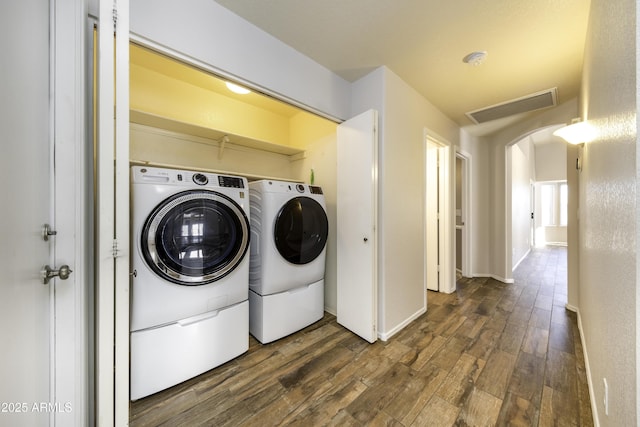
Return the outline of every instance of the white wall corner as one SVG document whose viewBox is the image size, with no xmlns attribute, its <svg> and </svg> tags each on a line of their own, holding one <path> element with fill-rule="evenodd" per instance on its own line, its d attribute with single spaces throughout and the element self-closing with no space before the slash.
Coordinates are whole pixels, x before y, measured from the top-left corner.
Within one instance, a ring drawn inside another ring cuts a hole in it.
<svg viewBox="0 0 640 427">
<path fill-rule="evenodd" d="M 423 314 L 426 313 L 427 309 L 425 305 L 422 308 L 412 315 L 399 324 L 394 327 L 389 331 L 384 332 L 382 331 L 378 331 L 378 338 L 383 341 L 387 341 L 389 339 Z"/>
</svg>

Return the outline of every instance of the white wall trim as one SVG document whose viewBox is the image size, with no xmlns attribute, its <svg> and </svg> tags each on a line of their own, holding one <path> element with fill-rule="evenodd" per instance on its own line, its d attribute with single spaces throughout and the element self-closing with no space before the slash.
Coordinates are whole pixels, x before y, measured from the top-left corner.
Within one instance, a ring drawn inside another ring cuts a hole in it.
<svg viewBox="0 0 640 427">
<path fill-rule="evenodd" d="M 115 347 L 114 351 L 115 367 L 115 425 L 128 425 L 130 416 L 129 411 L 129 353 L 130 321 L 129 317 L 130 299 L 130 254 L 129 157 L 130 149 L 129 145 L 130 125 L 129 110 L 130 106 L 129 97 L 129 0 L 118 0 L 113 4 L 117 9 L 117 28 L 116 32 L 115 85 L 116 96 L 115 105 L 115 163 L 114 167 L 115 187 L 115 222 L 114 227 L 116 247 L 114 251 L 115 265 L 114 280 L 115 326 Z"/>
<path fill-rule="evenodd" d="M 378 338 L 383 341 L 386 341 L 396 334 L 427 311 L 426 306 L 425 306 L 396 326 L 387 332 L 378 331 Z"/>
<path fill-rule="evenodd" d="M 529 248 L 525 254 L 517 261 L 513 267 L 512 271 L 515 271 L 517 268 L 527 256 L 531 253 L 531 249 Z"/>
<path fill-rule="evenodd" d="M 97 51 L 97 84 L 97 127 L 96 132 L 99 143 L 96 149 L 96 208 L 95 219 L 96 248 L 95 259 L 96 293 L 95 320 L 96 324 L 95 339 L 96 352 L 95 369 L 96 402 L 95 407 L 96 424 L 101 426 L 116 425 L 115 416 L 115 379 L 114 375 L 115 297 L 113 287 L 115 282 L 113 248 L 113 240 L 115 224 L 114 207 L 115 189 L 113 176 L 114 170 L 113 162 L 115 133 L 113 121 L 115 98 L 114 76 L 115 56 L 113 37 L 99 37 L 113 33 L 113 24 L 112 20 L 114 3 L 101 0 L 100 5 L 97 36 L 98 40 Z"/>
<path fill-rule="evenodd" d="M 578 313 L 578 308 L 568 303 L 564 305 L 567 310 L 577 313 Z"/>
<path fill-rule="evenodd" d="M 477 273 L 473 273 L 471 277 L 474 278 L 492 278 L 501 282 L 510 284 L 514 283 L 514 279 L 512 278 L 506 278 L 493 274 Z"/>
<path fill-rule="evenodd" d="M 50 160 L 55 170 L 53 181 L 54 209 L 51 223 L 58 232 L 55 242 L 55 253 L 52 265 L 58 266 L 65 262 L 70 262 L 74 273 L 66 282 L 55 281 L 49 284 L 49 288 L 55 295 L 51 312 L 52 339 L 51 358 L 53 375 L 51 401 L 72 405 L 72 411 L 53 411 L 50 415 L 50 425 L 87 425 L 91 419 L 90 410 L 93 400 L 93 394 L 90 384 L 92 376 L 90 365 L 93 355 L 88 349 L 90 344 L 89 310 L 92 304 L 89 296 L 90 270 L 92 252 L 85 247 L 91 234 L 89 227 L 90 203 L 88 199 L 88 188 L 92 185 L 88 170 L 90 149 L 85 142 L 87 119 L 86 112 L 85 49 L 87 41 L 85 24 L 86 12 L 84 2 L 80 0 L 63 2 L 50 1 L 50 72 L 52 88 L 52 153 Z"/>
<path fill-rule="evenodd" d="M 580 311 L 578 308 L 567 304 L 566 308 L 577 313 L 577 323 L 580 334 L 580 338 L 582 345 L 584 361 L 585 361 L 585 370 L 587 378 L 593 421 L 595 427 L 600 427 L 598 411 L 594 389 L 591 372 L 586 342 L 583 330 Z"/>
<path fill-rule="evenodd" d="M 324 306 L 324 310 L 325 312 L 337 317 L 337 313 L 335 309 L 327 306 Z"/>
</svg>

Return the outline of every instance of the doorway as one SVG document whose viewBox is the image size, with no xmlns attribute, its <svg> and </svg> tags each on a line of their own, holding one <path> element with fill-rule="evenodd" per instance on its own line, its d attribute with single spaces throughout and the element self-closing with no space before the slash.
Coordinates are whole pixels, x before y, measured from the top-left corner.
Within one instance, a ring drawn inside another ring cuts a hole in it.
<svg viewBox="0 0 640 427">
<path fill-rule="evenodd" d="M 427 135 L 425 151 L 425 278 L 427 291 L 452 292 L 455 288 L 455 282 L 448 273 L 451 262 L 449 251 L 451 244 L 452 237 L 449 231 L 450 199 L 449 189 L 450 171 L 449 160 L 450 162 L 449 147 L 431 136 Z"/>
<path fill-rule="evenodd" d="M 577 175 L 570 166 L 572 157 L 566 144 L 552 135 L 555 130 L 564 125 L 554 125 L 535 130 L 516 139 L 505 147 L 506 194 L 505 199 L 507 214 L 505 220 L 506 252 L 506 267 L 505 276 L 508 281 L 513 281 L 513 272 L 520 262 L 524 260 L 529 252 L 537 247 L 543 247 L 548 243 L 569 247 L 565 254 L 570 252 L 568 230 L 573 219 L 577 218 L 575 205 L 569 205 L 570 187 L 577 188 Z M 547 210 L 542 208 L 544 196 L 541 190 L 542 184 L 554 184 L 553 188 L 547 187 Z M 567 293 L 570 294 L 571 285 L 567 284 Z M 554 227 L 544 227 L 548 223 Z"/>
</svg>

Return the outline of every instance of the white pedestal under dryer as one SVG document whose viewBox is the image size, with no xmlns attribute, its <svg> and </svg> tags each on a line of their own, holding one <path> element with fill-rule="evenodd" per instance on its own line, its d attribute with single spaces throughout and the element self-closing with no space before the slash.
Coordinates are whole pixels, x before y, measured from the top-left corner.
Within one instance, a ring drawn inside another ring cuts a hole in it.
<svg viewBox="0 0 640 427">
<path fill-rule="evenodd" d="M 248 184 L 246 178 L 209 173 L 136 166 L 131 168 L 131 254 L 130 395 L 133 401 L 177 384 L 233 359 L 248 350 L 248 282 L 249 260 L 248 252 L 250 236 Z"/>
<path fill-rule="evenodd" d="M 321 319 L 324 314 L 324 281 L 328 222 L 324 196 L 321 187 L 292 182 L 269 180 L 249 182 L 250 194 L 251 242 L 249 279 L 250 333 L 261 343 L 271 342 L 297 331 Z"/>
</svg>

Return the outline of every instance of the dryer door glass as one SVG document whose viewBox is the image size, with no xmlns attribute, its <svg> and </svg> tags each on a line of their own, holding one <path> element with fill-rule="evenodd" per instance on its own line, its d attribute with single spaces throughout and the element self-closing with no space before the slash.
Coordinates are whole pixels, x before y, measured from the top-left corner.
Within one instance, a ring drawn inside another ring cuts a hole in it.
<svg viewBox="0 0 640 427">
<path fill-rule="evenodd" d="M 230 273 L 243 258 L 248 248 L 249 228 L 247 217 L 239 206 L 227 196 L 212 191 L 199 190 L 179 193 L 166 200 L 151 213 L 144 226 L 142 236 L 142 249 L 145 260 L 156 273 L 172 282 L 185 285 L 200 285 L 213 282 Z"/>
<path fill-rule="evenodd" d="M 276 247 L 281 255 L 288 261 L 294 264 L 306 264 L 317 258 L 322 252 L 326 244 L 328 233 L 328 221 L 324 208 L 316 201 L 308 197 L 297 197 L 288 201 L 278 213 L 275 223 L 274 235 Z"/>
</svg>

